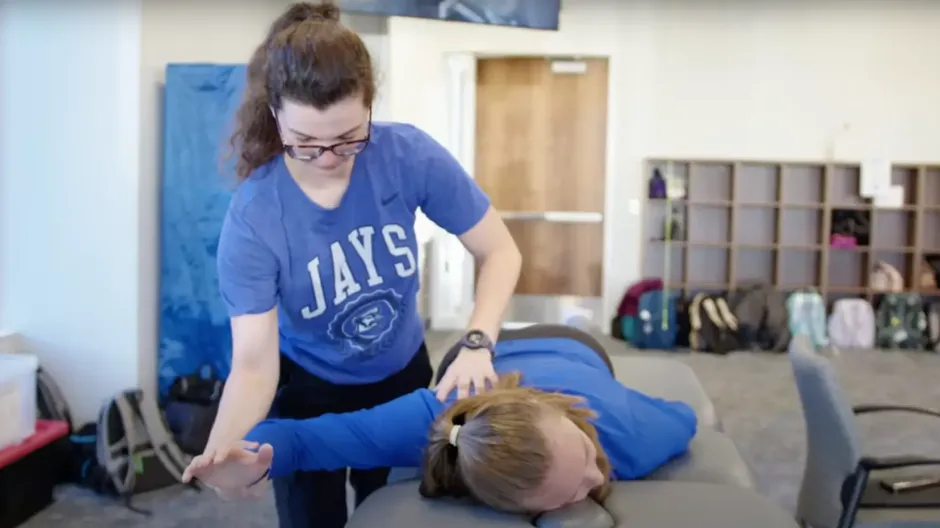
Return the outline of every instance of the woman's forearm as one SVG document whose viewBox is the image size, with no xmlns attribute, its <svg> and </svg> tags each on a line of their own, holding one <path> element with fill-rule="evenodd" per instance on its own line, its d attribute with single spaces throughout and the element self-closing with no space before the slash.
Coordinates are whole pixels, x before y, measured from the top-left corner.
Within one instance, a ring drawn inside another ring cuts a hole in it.
<svg viewBox="0 0 940 528">
<path fill-rule="evenodd" d="M 481 263 L 476 287 L 474 308 L 470 319 L 469 328 L 482 330 L 495 342 L 498 338 L 505 312 L 511 298 L 515 291 L 519 276 L 522 262 L 522 257 L 514 243 L 487 256 Z"/>
<path fill-rule="evenodd" d="M 220 403 L 218 413 L 211 431 L 206 450 L 225 445 L 242 439 L 253 427 L 267 416 L 276 391 L 278 380 L 278 371 L 268 372 L 272 369 L 242 367 L 234 369 L 228 378 Z"/>
</svg>

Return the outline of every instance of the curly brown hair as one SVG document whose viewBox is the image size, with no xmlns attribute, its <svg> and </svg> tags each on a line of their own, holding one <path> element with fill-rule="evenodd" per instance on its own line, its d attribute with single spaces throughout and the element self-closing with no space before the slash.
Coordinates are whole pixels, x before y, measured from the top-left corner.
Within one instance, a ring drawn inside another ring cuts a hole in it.
<svg viewBox="0 0 940 528">
<path fill-rule="evenodd" d="M 545 481 L 552 460 L 548 443 L 539 425 L 547 413 L 557 412 L 568 418 L 591 439 L 597 449 L 597 465 L 604 475 L 611 475 L 611 466 L 600 444 L 596 430 L 588 421 L 596 415 L 582 405 L 581 398 L 520 387 L 521 375 L 515 373 L 502 376 L 492 391 L 460 400 L 449 407 L 433 424 L 428 445 L 424 454 L 423 472 L 419 491 L 423 497 L 469 497 L 498 510 L 517 513 L 541 513 L 524 511 L 525 499 Z M 609 482 L 590 493 L 595 500 L 604 500 L 609 493 Z M 450 431 L 456 425 L 461 425 L 459 449 L 450 444 Z"/>
<path fill-rule="evenodd" d="M 376 94 L 376 85 L 371 56 L 362 39 L 352 30 L 341 24 L 339 8 L 328 2 L 317 4 L 304 2 L 292 4 L 272 23 L 266 37 L 252 55 L 248 65 L 248 79 L 245 97 L 236 114 L 236 129 L 230 140 L 233 155 L 237 157 L 235 171 L 239 181 L 246 179 L 254 170 L 268 162 L 284 150 L 272 110 L 280 110 L 285 99 L 321 110 L 353 95 L 360 95 L 365 106 L 371 106 Z"/>
</svg>

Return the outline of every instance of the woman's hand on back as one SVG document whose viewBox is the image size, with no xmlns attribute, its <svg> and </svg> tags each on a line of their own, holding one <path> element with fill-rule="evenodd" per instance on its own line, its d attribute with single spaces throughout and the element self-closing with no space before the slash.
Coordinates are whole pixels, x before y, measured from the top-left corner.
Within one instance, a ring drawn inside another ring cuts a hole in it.
<svg viewBox="0 0 940 528">
<path fill-rule="evenodd" d="M 498 376 L 493 367 L 491 351 L 487 350 L 475 350 L 464 348 L 459 353 L 455 359 L 450 365 L 436 387 L 436 396 L 438 400 L 445 401 L 453 390 L 458 389 L 457 398 L 461 399 L 476 394 L 481 394 L 496 384 Z"/>
<path fill-rule="evenodd" d="M 214 490 L 222 499 L 231 500 L 249 498 L 256 498 L 262 486 L 259 485 L 269 471 L 273 458 L 273 449 L 271 445 L 259 445 L 254 442 L 239 441 L 225 447 L 208 451 L 194 458 L 184 472 L 182 481 L 186 483 L 197 480 Z"/>
</svg>

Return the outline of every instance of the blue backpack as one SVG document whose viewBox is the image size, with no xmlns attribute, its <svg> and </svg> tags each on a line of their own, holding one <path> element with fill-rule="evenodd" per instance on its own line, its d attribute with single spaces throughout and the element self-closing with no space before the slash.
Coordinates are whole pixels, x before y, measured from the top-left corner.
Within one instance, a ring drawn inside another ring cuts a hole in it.
<svg viewBox="0 0 940 528">
<path fill-rule="evenodd" d="M 657 290 L 644 293 L 639 300 L 637 320 L 633 338 L 633 343 L 636 348 L 647 349 L 671 349 L 675 347 L 678 335 L 678 319 L 677 314 L 678 294 L 667 290 Z"/>
<path fill-rule="evenodd" d="M 817 349 L 829 347 L 826 304 L 822 297 L 816 290 L 804 290 L 791 293 L 787 299 L 786 304 L 788 315 L 789 328 L 792 336 L 803 335 L 808 336 Z"/>
</svg>

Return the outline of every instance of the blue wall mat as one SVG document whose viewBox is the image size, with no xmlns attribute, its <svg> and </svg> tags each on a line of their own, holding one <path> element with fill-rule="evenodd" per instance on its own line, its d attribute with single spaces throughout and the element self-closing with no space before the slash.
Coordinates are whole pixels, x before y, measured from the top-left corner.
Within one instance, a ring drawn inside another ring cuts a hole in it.
<svg viewBox="0 0 940 528">
<path fill-rule="evenodd" d="M 161 264 L 158 374 L 160 391 L 163 395 L 176 377 L 195 373 L 205 366 L 211 366 L 218 375 L 227 376 L 230 368 L 231 340 L 226 313 L 219 294 L 216 267 L 216 252 L 221 225 L 234 187 L 232 172 L 221 168 L 228 154 L 228 140 L 234 121 L 234 114 L 244 92 L 246 69 L 238 65 L 172 64 L 166 69 L 161 220 Z"/>
</svg>

